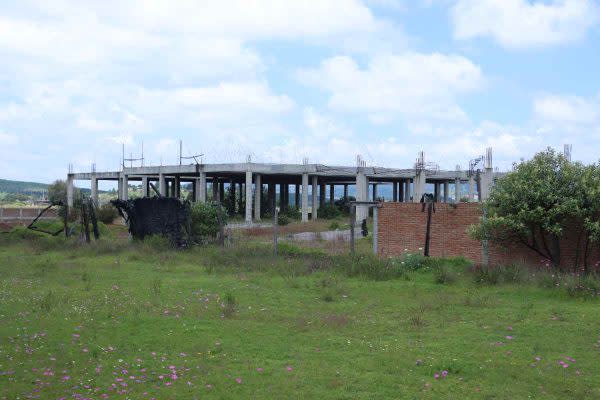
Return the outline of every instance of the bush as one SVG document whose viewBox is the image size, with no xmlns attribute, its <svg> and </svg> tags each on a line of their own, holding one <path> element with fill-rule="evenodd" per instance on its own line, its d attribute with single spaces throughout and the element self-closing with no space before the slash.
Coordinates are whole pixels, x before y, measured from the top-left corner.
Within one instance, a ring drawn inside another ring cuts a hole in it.
<svg viewBox="0 0 600 400">
<path fill-rule="evenodd" d="M 318 212 L 318 216 L 321 218 L 328 219 L 334 219 L 339 217 L 343 215 L 341 211 L 337 206 L 328 204 L 324 207 L 319 208 Z"/>
<path fill-rule="evenodd" d="M 280 214 L 282 215 L 278 215 L 277 225 L 284 226 L 289 224 L 290 222 L 290 218 L 285 214 Z"/>
<path fill-rule="evenodd" d="M 434 282 L 440 284 L 445 284 L 454 282 L 456 280 L 456 276 L 450 267 L 446 264 L 441 264 L 434 267 L 433 270 L 434 278 Z"/>
<path fill-rule="evenodd" d="M 105 224 L 112 224 L 114 220 L 118 217 L 118 211 L 111 203 L 107 203 L 102 205 L 96 209 L 96 214 L 97 220 Z"/>
<path fill-rule="evenodd" d="M 205 203 L 197 202 L 191 206 L 190 212 L 191 216 L 191 235 L 194 241 L 205 242 L 216 238 L 219 232 L 219 217 L 222 221 L 225 225 L 227 221 L 227 214 L 224 208 L 220 204 L 214 203 Z"/>
</svg>

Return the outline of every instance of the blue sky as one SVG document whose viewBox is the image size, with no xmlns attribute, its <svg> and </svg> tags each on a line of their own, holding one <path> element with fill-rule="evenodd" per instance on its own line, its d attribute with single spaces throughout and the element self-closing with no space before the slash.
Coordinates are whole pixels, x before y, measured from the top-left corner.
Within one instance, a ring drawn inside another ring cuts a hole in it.
<svg viewBox="0 0 600 400">
<path fill-rule="evenodd" d="M 88 171 L 94 162 L 99 170 L 116 170 L 119 166 L 122 142 L 137 157 L 143 141 L 147 164 L 177 164 L 178 139 L 184 140 L 184 154 L 204 153 L 206 162 L 243 162 L 249 154 L 254 161 L 301 163 L 304 157 L 315 163 L 354 165 L 358 153 L 371 165 L 410 168 L 419 151 L 424 149 L 427 161 L 436 162 L 443 168 L 465 167 L 488 147 L 493 147 L 495 164 L 502 170 L 548 146 L 560 149 L 565 142 L 573 145 L 573 158 L 587 162 L 597 162 L 600 131 L 600 3 L 596 0 L 442 0 L 196 1 L 110 1 L 94 2 L 58 0 L 0 1 L 0 177 L 48 182 L 65 176 L 69 162 L 78 171 Z"/>
</svg>

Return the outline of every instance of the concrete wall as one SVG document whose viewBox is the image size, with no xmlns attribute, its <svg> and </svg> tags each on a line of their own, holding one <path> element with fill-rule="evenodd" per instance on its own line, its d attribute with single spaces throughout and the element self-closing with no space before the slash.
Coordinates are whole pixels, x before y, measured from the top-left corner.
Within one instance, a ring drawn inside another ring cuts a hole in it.
<svg viewBox="0 0 600 400">
<path fill-rule="evenodd" d="M 432 217 L 430 249 L 430 255 L 438 257 L 451 256 L 463 256 L 477 263 L 483 263 L 483 249 L 481 243 L 470 238 L 467 232 L 469 226 L 477 223 L 482 215 L 480 205 L 475 203 L 460 203 L 455 206 L 450 204 L 436 203 L 436 211 Z M 386 256 L 399 256 L 406 250 L 410 252 L 422 252 L 425 242 L 427 212 L 422 212 L 422 205 L 411 203 L 384 203 L 379 212 L 379 233 L 378 237 L 379 253 Z M 533 266 L 545 266 L 541 256 L 524 246 L 516 244 L 505 246 L 490 244 L 489 249 L 490 264 L 494 265 L 518 262 Z M 578 248 L 581 260 L 583 256 L 583 243 L 578 243 L 578 225 L 575 221 L 571 226 L 567 227 L 561 249 L 561 263 L 566 266 L 575 266 Z M 590 253 L 588 257 L 589 265 L 594 266 L 600 258 L 600 253 L 597 246 Z"/>
</svg>

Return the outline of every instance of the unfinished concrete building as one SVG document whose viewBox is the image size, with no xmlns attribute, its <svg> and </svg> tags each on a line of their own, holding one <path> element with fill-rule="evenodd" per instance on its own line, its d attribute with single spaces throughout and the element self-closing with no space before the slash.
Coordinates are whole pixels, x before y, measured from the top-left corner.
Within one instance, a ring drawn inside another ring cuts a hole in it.
<svg viewBox="0 0 600 400">
<path fill-rule="evenodd" d="M 485 164 L 481 170 L 475 170 L 472 162 L 469 170 L 441 170 L 426 163 L 422 151 L 413 168 L 401 169 L 370 167 L 357 156 L 357 166 L 330 166 L 319 164 L 283 164 L 261 163 L 203 164 L 127 167 L 123 167 L 121 171 L 69 173 L 67 177 L 67 195 L 69 206 L 73 204 L 73 185 L 76 180 L 91 180 L 91 198 L 98 201 L 98 180 L 118 181 L 118 197 L 124 200 L 128 198 L 128 185 L 132 182 L 141 183 L 143 196 L 161 195 L 171 197 L 180 197 L 182 184 L 192 184 L 193 201 L 206 202 L 208 190 L 212 192 L 212 201 L 221 201 L 224 197 L 224 186 L 236 188 L 245 195 L 239 197 L 243 202 L 240 207 L 244 212 L 246 222 L 260 221 L 262 194 L 264 187 L 268 188 L 267 200 L 270 206 L 276 204 L 276 195 L 280 196 L 280 204 L 290 204 L 290 184 L 294 187 L 294 200 L 292 204 L 301 210 L 302 222 L 317 218 L 319 208 L 334 202 L 335 187 L 343 187 L 344 197 L 348 197 L 349 187 L 353 185 L 357 201 L 367 201 L 378 198 L 378 188 L 383 185 L 391 185 L 393 194 L 391 200 L 395 202 L 420 202 L 428 184 L 432 186 L 435 200 L 441 202 L 460 201 L 464 185 L 469 185 L 466 194 L 468 201 L 483 200 L 487 198 L 494 180 L 500 173 L 493 171 L 490 148 L 487 155 L 476 160 Z M 367 206 L 358 206 L 356 218 L 360 221 L 368 216 Z M 311 195 L 309 204 L 309 187 Z"/>
</svg>

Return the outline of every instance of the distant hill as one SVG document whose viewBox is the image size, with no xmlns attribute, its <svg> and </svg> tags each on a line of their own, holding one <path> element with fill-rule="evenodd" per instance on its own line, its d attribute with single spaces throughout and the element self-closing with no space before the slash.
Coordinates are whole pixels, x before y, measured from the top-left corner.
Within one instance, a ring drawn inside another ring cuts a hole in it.
<svg viewBox="0 0 600 400">
<path fill-rule="evenodd" d="M 17 194 L 21 194 L 30 195 L 35 197 L 39 197 L 43 196 L 47 192 L 49 184 L 33 182 L 16 181 L 10 180 L 0 179 L 0 193 Z M 81 189 L 82 193 L 89 193 L 91 189 Z"/>
<path fill-rule="evenodd" d="M 36 194 L 40 195 L 48 191 L 48 184 L 32 182 L 14 181 L 10 180 L 0 179 L 0 192 L 6 193 L 17 194 Z"/>
</svg>

